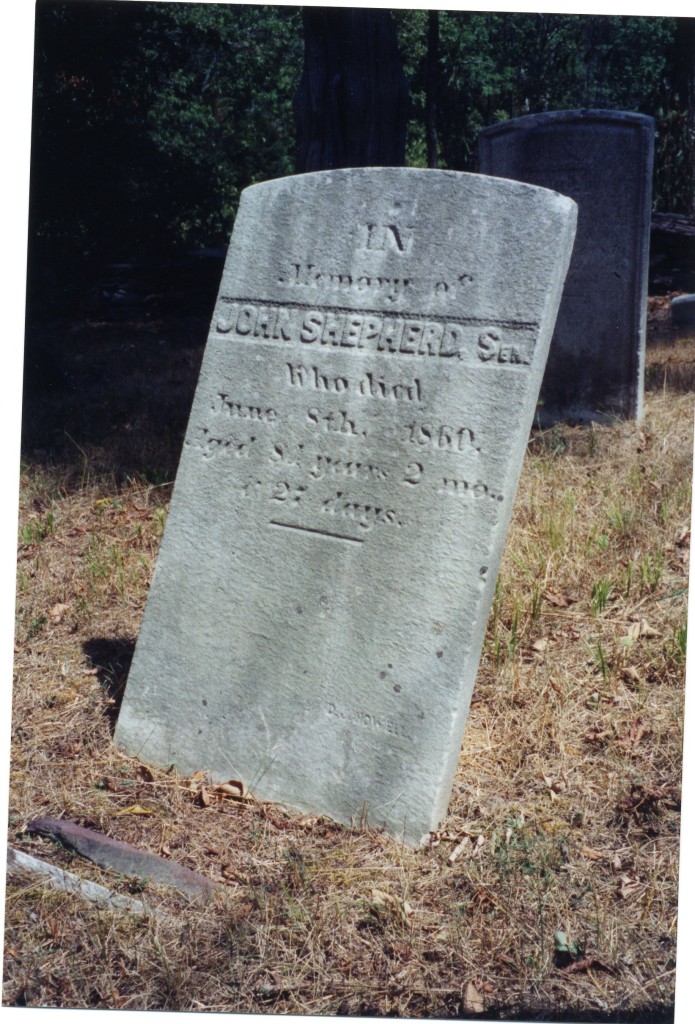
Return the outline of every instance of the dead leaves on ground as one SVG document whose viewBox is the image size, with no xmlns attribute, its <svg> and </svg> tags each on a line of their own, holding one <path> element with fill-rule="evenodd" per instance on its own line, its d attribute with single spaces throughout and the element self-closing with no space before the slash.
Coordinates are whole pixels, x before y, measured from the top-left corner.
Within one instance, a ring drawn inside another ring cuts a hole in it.
<svg viewBox="0 0 695 1024">
<path fill-rule="evenodd" d="M 245 785 L 241 780 L 232 780 L 222 783 L 212 784 L 209 772 L 197 771 L 188 779 L 184 781 L 183 786 L 190 792 L 198 806 L 206 808 L 230 802 L 247 804 L 253 802 Z"/>
<path fill-rule="evenodd" d="M 660 813 L 662 806 L 670 810 L 680 811 L 681 795 L 677 786 L 648 787 L 642 784 L 634 783 L 631 788 L 629 795 L 623 798 L 618 805 L 618 817 L 627 822 L 632 818 L 638 821 L 642 821 Z"/>
<path fill-rule="evenodd" d="M 381 923 L 394 922 L 401 926 L 408 926 L 414 914 L 414 909 L 406 900 L 377 889 L 373 889 L 370 896 L 369 909 L 371 914 Z"/>
<path fill-rule="evenodd" d="M 584 735 L 585 741 L 594 745 L 603 746 L 609 740 L 614 740 L 617 746 L 621 748 L 626 754 L 635 754 L 642 740 L 652 733 L 652 726 L 643 718 L 639 716 L 631 723 L 625 727 L 624 731 L 620 733 L 616 724 L 611 722 L 609 726 L 598 724 L 591 725 Z"/>
<path fill-rule="evenodd" d="M 148 816 L 158 814 L 155 809 L 144 807 L 136 803 L 124 809 L 118 810 L 113 812 L 114 816 L 137 815 L 141 815 Z"/>
<path fill-rule="evenodd" d="M 563 609 L 569 607 L 575 603 L 575 599 L 553 587 L 548 587 L 543 593 L 544 599 L 550 604 L 555 607 Z"/>
<path fill-rule="evenodd" d="M 460 857 L 464 855 L 469 857 L 480 853 L 487 840 L 485 836 L 478 832 L 462 830 L 455 832 L 447 830 L 438 830 L 430 834 L 430 847 L 435 847 L 443 843 L 455 843 L 453 850 L 447 855 L 447 864 L 454 864 Z"/>
<path fill-rule="evenodd" d="M 470 980 L 464 987 L 463 994 L 463 1008 L 466 1013 L 479 1014 L 485 1012 L 485 1007 L 482 996 L 476 987 Z"/>
</svg>

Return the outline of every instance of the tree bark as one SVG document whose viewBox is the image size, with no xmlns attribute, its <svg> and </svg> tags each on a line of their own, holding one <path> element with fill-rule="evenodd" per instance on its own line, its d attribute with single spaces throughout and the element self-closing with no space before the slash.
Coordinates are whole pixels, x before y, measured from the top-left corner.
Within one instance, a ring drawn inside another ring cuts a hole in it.
<svg viewBox="0 0 695 1024">
<path fill-rule="evenodd" d="M 686 164 L 686 171 L 689 181 L 689 205 L 684 210 L 690 217 L 695 217 L 695 18 L 689 17 L 677 18 L 674 42 L 672 91 L 672 103 L 684 115 L 684 153 Z"/>
<path fill-rule="evenodd" d="M 431 9 L 428 13 L 428 42 L 426 64 L 426 102 L 425 117 L 427 156 L 427 164 L 429 168 L 437 168 L 438 164 L 437 107 L 437 103 L 439 72 L 439 12 Z"/>
<path fill-rule="evenodd" d="M 403 166 L 405 162 L 405 140 L 409 101 L 409 90 L 399 56 L 394 26 L 389 11 L 378 9 L 307 7 L 303 11 L 305 51 L 304 71 L 295 97 L 297 136 L 296 172 L 302 172 L 353 166 Z"/>
</svg>

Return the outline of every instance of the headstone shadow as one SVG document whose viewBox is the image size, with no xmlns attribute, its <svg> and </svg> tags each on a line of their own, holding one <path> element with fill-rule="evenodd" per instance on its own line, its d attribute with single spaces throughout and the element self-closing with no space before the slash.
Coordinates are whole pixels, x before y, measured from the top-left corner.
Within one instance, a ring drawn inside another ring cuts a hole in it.
<svg viewBox="0 0 695 1024">
<path fill-rule="evenodd" d="M 118 637 L 95 637 L 83 643 L 83 650 L 93 668 L 97 670 L 97 679 L 112 702 L 106 711 L 112 733 L 114 732 L 133 655 L 135 644 L 133 639 Z"/>
</svg>

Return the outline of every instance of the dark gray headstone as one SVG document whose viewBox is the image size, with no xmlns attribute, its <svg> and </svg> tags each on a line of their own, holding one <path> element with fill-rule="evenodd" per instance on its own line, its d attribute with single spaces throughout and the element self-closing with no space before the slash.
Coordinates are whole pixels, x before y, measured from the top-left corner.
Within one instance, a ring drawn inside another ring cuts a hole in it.
<svg viewBox="0 0 695 1024">
<path fill-rule="evenodd" d="M 574 234 L 576 206 L 567 198 L 529 185 L 452 172 L 382 168 L 315 173 L 253 185 L 242 196 L 190 418 L 167 524 L 117 727 L 116 742 L 131 754 L 187 772 L 209 768 L 215 780 L 241 779 L 255 795 L 349 822 L 364 817 L 417 844 L 446 812 L 499 564 Z"/>
<path fill-rule="evenodd" d="M 584 422 L 620 416 L 639 419 L 642 415 L 654 126 L 652 117 L 617 111 L 584 110 L 552 112 L 513 119 L 483 130 L 479 138 L 480 170 L 486 174 L 523 181 L 551 188 L 575 199 L 579 207 L 576 241 L 542 387 L 538 419 L 543 426 L 559 420 Z"/>
<path fill-rule="evenodd" d="M 688 294 L 679 296 L 673 298 L 671 302 L 671 321 L 673 327 L 690 329 L 695 328 L 695 294 Z"/>
</svg>

